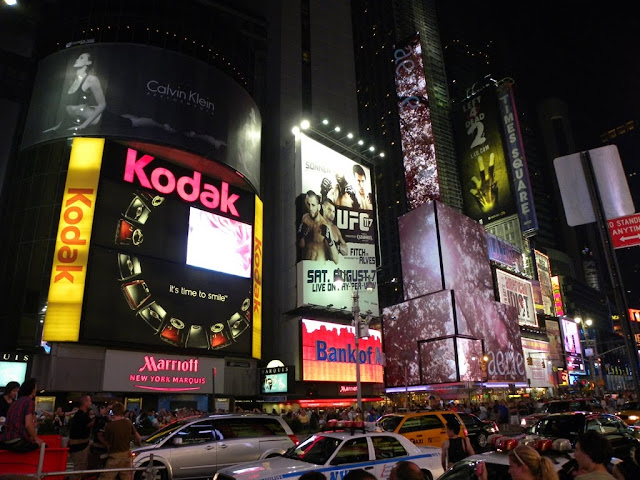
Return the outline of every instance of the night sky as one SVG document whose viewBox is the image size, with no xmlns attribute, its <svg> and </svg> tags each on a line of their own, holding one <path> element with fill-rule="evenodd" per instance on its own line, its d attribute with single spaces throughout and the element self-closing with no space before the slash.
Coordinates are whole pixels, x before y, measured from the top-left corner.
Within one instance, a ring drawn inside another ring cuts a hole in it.
<svg viewBox="0 0 640 480">
<path fill-rule="evenodd" d="M 632 10 L 632 3 L 619 1 L 597 2 L 564 1 L 520 2 L 497 0 L 481 2 L 437 0 L 438 17 L 443 45 L 456 38 L 467 41 L 494 40 L 498 49 L 498 54 L 507 60 L 504 71 L 496 71 L 494 78 L 509 76 L 515 79 L 516 95 L 524 95 L 535 101 L 552 96 L 567 101 L 577 150 L 585 150 L 602 146 L 600 138 L 602 134 L 631 120 L 640 120 L 640 95 L 637 90 L 640 79 L 640 36 L 637 32 L 637 17 Z M 618 261 L 623 267 L 623 279 L 628 295 L 629 306 L 640 309 L 640 246 L 617 250 Z M 633 136 L 626 134 L 623 161 L 627 174 L 640 170 L 640 131 Z M 635 176 L 631 185 L 637 212 L 640 208 L 638 181 Z"/>
</svg>

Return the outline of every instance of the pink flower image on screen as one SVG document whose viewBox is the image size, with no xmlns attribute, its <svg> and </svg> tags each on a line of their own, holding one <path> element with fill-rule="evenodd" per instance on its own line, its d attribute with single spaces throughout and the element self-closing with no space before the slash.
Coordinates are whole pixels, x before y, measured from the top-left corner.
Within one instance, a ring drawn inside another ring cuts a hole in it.
<svg viewBox="0 0 640 480">
<path fill-rule="evenodd" d="M 189 219 L 189 227 L 187 243 L 187 264 L 193 266 L 230 274 L 247 278 L 251 277 L 252 253 L 252 226 L 244 223 L 191 207 Z"/>
</svg>

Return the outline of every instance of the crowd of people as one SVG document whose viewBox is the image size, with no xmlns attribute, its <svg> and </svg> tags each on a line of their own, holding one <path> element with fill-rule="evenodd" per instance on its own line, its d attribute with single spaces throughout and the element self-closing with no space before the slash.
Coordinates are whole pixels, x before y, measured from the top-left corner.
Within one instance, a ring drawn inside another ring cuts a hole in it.
<svg viewBox="0 0 640 480">
<path fill-rule="evenodd" d="M 132 442 L 138 446 L 141 441 L 141 435 L 148 434 L 168 424 L 186 418 L 200 415 L 205 412 L 190 408 L 137 411 L 126 410 L 122 403 L 116 402 L 94 406 L 89 395 L 81 396 L 76 407 L 66 413 L 60 406 L 53 412 L 36 413 L 35 406 L 37 383 L 35 379 L 30 379 L 21 384 L 9 381 L 0 397 L 0 448 L 18 452 L 26 452 L 38 449 L 43 442 L 38 433 L 38 422 L 49 420 L 58 434 L 68 436 L 69 455 L 74 471 L 79 471 L 70 480 L 85 479 L 87 470 L 131 467 L 130 447 Z M 610 465 L 613 454 L 606 438 L 589 432 L 578 439 L 575 450 L 576 472 L 580 480 L 623 479 L 640 479 L 640 467 L 635 456 Z M 514 401 L 495 400 L 491 402 L 447 402 L 431 397 L 426 403 L 412 405 L 412 410 L 449 410 L 474 414 L 482 420 L 493 420 L 503 429 L 516 418 L 534 413 L 543 403 L 529 399 Z M 323 410 L 310 408 L 271 410 L 271 415 L 280 415 L 290 423 L 297 421 L 311 432 L 324 429 L 331 420 L 374 422 L 384 414 L 399 411 L 394 405 L 364 409 L 329 407 Z M 556 480 L 558 476 L 548 460 L 530 447 L 520 445 L 509 454 L 509 471 L 513 479 Z M 446 470 L 462 459 L 475 453 L 468 439 L 459 437 L 459 425 L 449 424 L 447 428 L 447 439 L 442 446 L 442 467 Z M 422 480 L 418 467 L 410 462 L 399 462 L 390 476 L 391 480 Z M 623 403 L 634 400 L 632 394 L 620 394 L 599 399 L 604 410 L 615 413 Z M 370 472 L 351 470 L 347 476 L 352 480 L 376 480 Z M 119 472 L 103 472 L 99 480 L 112 480 Z M 480 467 L 475 473 L 480 480 L 487 479 L 487 470 Z M 320 472 L 310 472 L 308 480 L 322 480 Z M 249 411 L 256 413 L 268 413 L 257 408 Z M 246 412 L 240 406 L 233 411 L 239 413 Z M 123 480 L 131 477 L 124 472 L 120 476 Z M 215 413 L 230 413 L 227 409 Z"/>
</svg>

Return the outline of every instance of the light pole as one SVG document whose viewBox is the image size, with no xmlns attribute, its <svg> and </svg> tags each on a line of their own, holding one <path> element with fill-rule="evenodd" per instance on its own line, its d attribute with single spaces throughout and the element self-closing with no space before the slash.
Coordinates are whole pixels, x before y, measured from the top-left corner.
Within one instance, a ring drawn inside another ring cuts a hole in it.
<svg viewBox="0 0 640 480">
<path fill-rule="evenodd" d="M 593 354 L 589 356 L 589 362 L 591 375 L 594 385 L 594 392 L 597 397 L 599 391 L 598 380 L 598 376 L 596 375 L 594 357 L 597 359 L 598 355 L 596 338 L 592 339 L 589 333 L 589 329 L 593 324 L 593 320 L 587 319 L 583 322 L 582 317 L 575 317 L 575 323 L 582 324 L 584 333 L 585 341 L 585 346 L 592 347 L 593 349 L 591 353 Z M 600 377 L 602 373 L 602 368 L 600 368 Z M 586 351 L 585 354 L 586 357 Z"/>
<path fill-rule="evenodd" d="M 362 411 L 362 398 L 359 343 L 360 335 L 360 329 L 361 323 L 359 319 L 360 315 L 359 300 L 359 282 L 355 282 L 352 294 L 352 312 L 353 316 L 352 323 L 354 327 L 355 351 L 356 378 L 357 398 L 357 407 L 364 419 L 364 415 Z M 341 289 L 343 285 L 344 281 L 341 270 L 337 268 L 334 272 L 334 284 L 337 289 Z M 365 289 L 370 292 L 375 288 L 375 284 L 368 280 L 365 284 Z M 367 326 L 370 319 L 370 315 L 367 318 Z"/>
</svg>

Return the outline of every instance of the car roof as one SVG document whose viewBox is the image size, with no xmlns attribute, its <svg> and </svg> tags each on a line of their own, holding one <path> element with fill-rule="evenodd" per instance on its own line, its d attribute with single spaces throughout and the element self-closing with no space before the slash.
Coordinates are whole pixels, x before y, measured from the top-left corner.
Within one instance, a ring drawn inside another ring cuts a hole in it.
<svg viewBox="0 0 640 480">
<path fill-rule="evenodd" d="M 487 451 L 487 452 L 475 454 L 465 458 L 463 461 L 482 461 L 489 463 L 504 465 L 509 465 L 508 452 Z M 556 469 L 560 469 L 561 466 L 572 458 L 568 452 L 560 452 L 552 451 L 542 453 L 541 456 L 546 457 L 552 460 L 552 463 Z"/>
<path fill-rule="evenodd" d="M 265 418 L 276 419 L 280 417 L 274 415 L 253 413 L 240 413 L 218 414 L 214 414 L 206 413 L 198 417 L 188 417 L 191 419 L 219 418 Z"/>
<path fill-rule="evenodd" d="M 401 412 L 396 412 L 383 415 L 383 417 L 392 416 L 403 416 L 401 417 L 408 416 L 422 415 L 443 414 L 457 414 L 459 413 L 449 410 L 419 410 L 421 411 Z"/>
</svg>

